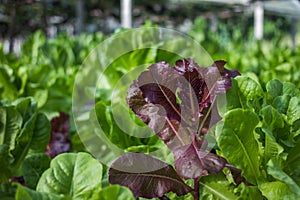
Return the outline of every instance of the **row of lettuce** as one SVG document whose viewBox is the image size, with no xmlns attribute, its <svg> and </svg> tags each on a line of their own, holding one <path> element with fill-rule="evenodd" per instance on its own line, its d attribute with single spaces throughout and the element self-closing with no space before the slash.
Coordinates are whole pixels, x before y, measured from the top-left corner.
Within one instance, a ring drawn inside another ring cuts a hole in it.
<svg viewBox="0 0 300 200">
<path fill-rule="evenodd" d="M 2 163 L 0 173 L 0 196 L 11 199 L 135 199 L 128 188 L 116 185 L 110 186 L 107 180 L 107 167 L 88 154 L 80 140 L 75 128 L 71 112 L 73 87 L 76 74 L 85 58 L 89 55 L 90 51 L 107 37 L 100 33 L 89 34 L 73 37 L 63 34 L 54 39 L 47 39 L 42 32 L 37 32 L 25 41 L 19 54 L 5 54 L 1 48 L 0 55 L 0 101 L 0 163 Z M 216 142 L 217 153 L 227 159 L 233 165 L 243 170 L 243 175 L 256 186 L 247 186 L 242 184 L 237 187 L 225 169 L 222 173 L 203 178 L 200 184 L 201 198 L 222 199 L 244 198 L 250 195 L 259 199 L 271 199 L 275 196 L 281 196 L 287 199 L 297 199 L 300 195 L 300 165 L 299 161 L 300 137 L 300 70 L 300 48 L 293 50 L 287 47 L 272 47 L 271 43 L 264 42 L 260 43 L 249 41 L 242 44 L 233 40 L 224 43 L 221 37 L 209 32 L 205 33 L 202 38 L 197 38 L 195 30 L 189 33 L 207 49 L 214 59 L 225 59 L 229 67 L 237 69 L 244 75 L 234 79 L 232 87 L 226 95 L 227 101 L 225 108 L 221 102 L 219 110 L 223 119 L 211 130 L 210 134 Z M 95 108 L 98 120 L 110 141 L 126 151 L 138 151 L 146 153 L 159 149 L 163 145 L 156 136 L 144 139 L 130 136 L 119 128 L 112 115 L 111 106 L 113 88 L 107 88 L 97 91 Z M 157 49 L 146 49 L 124 55 L 111 64 L 111 68 L 119 68 L 106 73 L 113 86 L 134 67 L 146 63 L 153 63 L 164 60 L 171 62 L 177 60 L 179 56 Z M 169 199 L 192 199 L 192 196 L 176 197 L 170 192 Z M 173 44 L 176 48 L 180 48 L 181 43 L 175 40 Z"/>
</svg>

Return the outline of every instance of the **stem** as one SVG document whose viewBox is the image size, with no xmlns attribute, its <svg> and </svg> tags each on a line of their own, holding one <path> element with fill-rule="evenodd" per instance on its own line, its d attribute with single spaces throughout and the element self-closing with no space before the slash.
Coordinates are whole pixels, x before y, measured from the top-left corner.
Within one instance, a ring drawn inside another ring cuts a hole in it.
<svg viewBox="0 0 300 200">
<path fill-rule="evenodd" d="M 194 190 L 193 197 L 194 195 L 194 200 L 199 200 L 199 195 L 200 197 L 199 191 L 200 187 L 199 184 L 200 178 L 195 178 L 194 181 Z"/>
<path fill-rule="evenodd" d="M 207 119 L 212 109 L 212 108 L 214 105 L 216 99 L 216 95 L 212 101 L 212 103 L 211 103 L 207 112 L 205 116 L 204 117 L 204 118 L 201 123 L 201 125 L 200 123 L 197 129 L 197 133 L 202 130 L 203 127 L 205 122 Z"/>
<path fill-rule="evenodd" d="M 171 128 L 172 130 L 178 138 L 182 145 L 185 145 L 184 141 L 182 139 L 177 131 L 172 124 L 170 120 L 166 117 L 165 118 L 165 119 Z"/>
</svg>

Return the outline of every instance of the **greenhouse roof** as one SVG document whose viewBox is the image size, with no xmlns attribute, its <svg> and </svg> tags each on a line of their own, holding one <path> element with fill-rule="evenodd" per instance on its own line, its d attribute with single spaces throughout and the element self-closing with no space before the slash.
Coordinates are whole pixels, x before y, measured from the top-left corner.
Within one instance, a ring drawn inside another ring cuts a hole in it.
<svg viewBox="0 0 300 200">
<path fill-rule="evenodd" d="M 263 6 L 265 10 L 279 15 L 297 17 L 295 18 L 300 18 L 300 1 L 298 0 L 264 0 L 266 1 L 261 1 L 263 2 Z M 256 1 L 250 0 L 171 0 L 169 1 L 180 3 L 203 3 L 220 4 L 224 4 L 229 6 L 236 5 L 250 6 L 254 4 L 255 4 Z"/>
<path fill-rule="evenodd" d="M 297 17 L 299 18 L 300 16 L 300 2 L 297 0 L 274 0 L 270 1 L 268 1 L 264 2 L 264 9 L 268 11 L 274 12 L 278 14 L 283 15 Z"/>
</svg>

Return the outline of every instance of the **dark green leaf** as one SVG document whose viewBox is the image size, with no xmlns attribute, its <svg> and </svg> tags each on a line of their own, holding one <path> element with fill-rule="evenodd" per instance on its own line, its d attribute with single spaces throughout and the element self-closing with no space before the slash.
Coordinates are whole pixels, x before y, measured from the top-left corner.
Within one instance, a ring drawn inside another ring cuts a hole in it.
<svg viewBox="0 0 300 200">
<path fill-rule="evenodd" d="M 39 179 L 44 171 L 49 168 L 51 159 L 50 158 L 48 155 L 44 154 L 40 153 L 42 154 L 34 154 L 30 156 L 25 159 L 22 165 L 22 171 L 25 182 L 27 187 L 32 188 L 30 189 L 35 189 Z"/>
</svg>

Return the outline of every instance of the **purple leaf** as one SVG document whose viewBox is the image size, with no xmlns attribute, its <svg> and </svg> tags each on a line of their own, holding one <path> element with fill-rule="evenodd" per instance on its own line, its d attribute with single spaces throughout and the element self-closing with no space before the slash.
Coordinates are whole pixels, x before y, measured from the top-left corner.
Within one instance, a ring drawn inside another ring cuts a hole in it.
<svg viewBox="0 0 300 200">
<path fill-rule="evenodd" d="M 221 118 L 216 111 L 212 117 L 213 106 L 214 100 L 217 94 L 224 93 L 231 87 L 230 75 L 235 75 L 235 73 L 228 74 L 229 71 L 224 68 L 225 61 L 216 61 L 211 67 L 200 67 L 195 63 L 193 59 L 187 58 L 185 59 L 176 61 L 176 65 L 172 68 L 167 62 L 160 62 L 152 65 L 138 77 L 137 81 L 133 81 L 127 92 L 127 102 L 129 106 L 137 116 L 155 132 L 168 146 L 171 149 L 191 143 L 190 135 L 197 134 L 202 135 L 206 133 L 210 126 Z M 182 102 L 178 102 L 178 97 Z"/>
<path fill-rule="evenodd" d="M 224 168 L 226 163 L 227 163 L 225 159 L 215 154 L 211 153 L 205 151 L 206 147 L 201 147 L 200 141 L 196 141 L 194 140 L 192 144 L 186 145 L 178 148 L 173 151 L 174 155 L 175 163 L 175 167 L 178 174 L 185 179 L 198 179 L 202 177 L 202 176 L 206 176 L 212 174 L 216 174 Z"/>
<path fill-rule="evenodd" d="M 133 81 L 130 87 L 127 92 L 127 103 L 137 116 L 155 132 L 168 146 L 171 150 L 174 146 L 175 147 L 190 143 L 190 139 L 186 132 L 180 129 L 180 118 L 179 105 L 176 100 L 175 92 L 170 91 L 175 89 L 172 84 L 177 82 L 169 78 L 169 82 L 161 77 L 155 69 L 154 66 L 164 69 L 170 74 L 172 74 L 177 77 L 179 77 L 176 71 L 169 66 L 170 68 L 165 67 L 169 65 L 163 65 L 159 62 L 158 65 L 152 65 L 149 70 L 142 73 L 139 77 L 138 81 Z M 170 85 L 170 88 L 162 87 L 164 85 Z M 162 71 L 160 74 L 164 74 Z M 151 78 L 152 74 L 154 76 Z"/>
<path fill-rule="evenodd" d="M 224 67 L 225 63 L 226 65 L 226 61 L 222 60 L 218 60 L 216 61 L 215 61 L 213 65 L 217 67 L 219 70 L 221 74 L 221 75 L 225 75 L 230 77 L 233 78 L 237 76 L 238 76 L 242 75 L 236 70 L 229 70 L 225 68 Z"/>
<path fill-rule="evenodd" d="M 109 170 L 109 180 L 110 184 L 119 184 L 130 188 L 133 193 L 136 197 L 152 198 L 161 197 L 165 194 L 171 191 L 175 193 L 179 196 L 186 194 L 193 189 L 186 185 L 183 181 L 177 174 L 171 165 L 170 165 L 152 157 L 141 153 L 127 153 L 116 160 L 112 165 Z"/>
<path fill-rule="evenodd" d="M 237 185 L 238 185 L 243 182 L 245 183 L 245 185 L 249 186 L 253 186 L 253 184 L 247 181 L 241 174 L 242 174 L 242 170 L 234 167 L 235 166 L 229 165 L 231 164 L 226 164 L 226 167 L 229 168 L 230 171 L 232 175 L 233 179 L 236 184 Z"/>
<path fill-rule="evenodd" d="M 71 146 L 68 134 L 70 128 L 69 119 L 69 115 L 68 115 L 64 113 L 59 113 L 61 114 L 57 117 L 53 118 L 51 121 L 51 137 L 49 142 L 47 146 L 46 153 L 48 155 L 52 158 L 62 153 L 67 152 L 69 151 Z"/>
<path fill-rule="evenodd" d="M 174 119 L 180 121 L 180 109 L 179 105 L 176 101 L 176 96 L 175 94 L 179 78 L 180 78 L 179 74 L 166 62 L 160 62 L 150 66 L 147 71 L 142 72 L 138 79 L 138 85 L 141 91 L 142 91 L 143 97 L 147 103 L 155 104 L 159 104 L 164 108 L 166 116 L 171 120 Z"/>
</svg>

